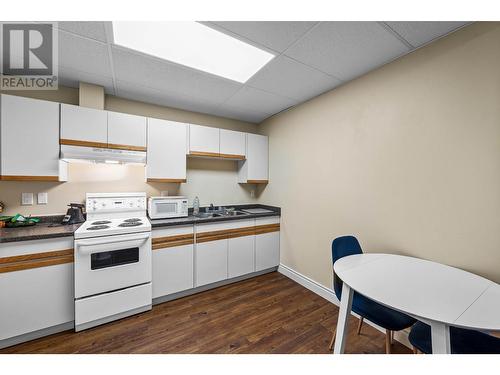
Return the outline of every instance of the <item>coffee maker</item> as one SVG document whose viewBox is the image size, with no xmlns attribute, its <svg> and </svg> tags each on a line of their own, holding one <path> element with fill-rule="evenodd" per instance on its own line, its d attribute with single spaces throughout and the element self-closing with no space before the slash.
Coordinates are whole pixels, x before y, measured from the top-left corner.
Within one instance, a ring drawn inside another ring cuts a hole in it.
<svg viewBox="0 0 500 375">
<path fill-rule="evenodd" d="M 62 221 L 62 224 L 68 224 L 66 225 L 81 223 L 85 221 L 84 212 L 83 213 L 85 206 L 82 204 L 74 203 L 70 203 L 67 212 Z"/>
</svg>

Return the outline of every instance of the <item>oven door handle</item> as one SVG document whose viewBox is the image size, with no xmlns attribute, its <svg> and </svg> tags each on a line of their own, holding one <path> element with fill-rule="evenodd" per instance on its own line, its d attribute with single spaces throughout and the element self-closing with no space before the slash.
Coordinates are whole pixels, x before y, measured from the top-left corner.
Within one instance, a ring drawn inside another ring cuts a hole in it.
<svg viewBox="0 0 500 375">
<path fill-rule="evenodd" d="M 138 245 L 144 242 L 150 238 L 151 234 L 149 233 L 144 233 L 139 235 L 135 235 L 127 238 L 114 238 L 103 240 L 104 239 L 84 240 L 78 240 L 75 244 L 78 249 L 79 253 L 91 253 L 92 251 L 91 249 L 87 250 L 82 249 L 85 247 L 101 245 L 117 243 L 138 242 Z"/>
</svg>

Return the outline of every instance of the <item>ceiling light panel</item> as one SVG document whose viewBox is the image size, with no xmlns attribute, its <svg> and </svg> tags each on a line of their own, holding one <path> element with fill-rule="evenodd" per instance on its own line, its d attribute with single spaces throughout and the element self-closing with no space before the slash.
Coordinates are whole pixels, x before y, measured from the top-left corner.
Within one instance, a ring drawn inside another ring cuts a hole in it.
<svg viewBox="0 0 500 375">
<path fill-rule="evenodd" d="M 274 58 L 273 54 L 258 48 L 196 22 L 154 22 L 114 21 L 113 25 L 114 43 L 144 53 L 239 82 L 244 83 L 265 65 Z"/>
</svg>

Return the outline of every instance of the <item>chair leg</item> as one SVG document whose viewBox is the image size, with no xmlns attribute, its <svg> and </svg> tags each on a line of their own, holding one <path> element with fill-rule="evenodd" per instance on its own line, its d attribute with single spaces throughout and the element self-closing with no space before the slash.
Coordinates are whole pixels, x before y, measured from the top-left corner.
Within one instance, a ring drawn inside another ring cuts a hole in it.
<svg viewBox="0 0 500 375">
<path fill-rule="evenodd" d="M 357 334 L 360 335 L 361 329 L 363 322 L 364 318 L 362 317 L 361 316 L 358 323 Z"/>
<path fill-rule="evenodd" d="M 386 330 L 386 335 L 385 339 L 386 347 L 386 354 L 391 354 L 391 332 L 390 330 Z"/>
<path fill-rule="evenodd" d="M 413 348 L 413 354 L 418 354 L 418 350 L 414 345 Z"/>
<path fill-rule="evenodd" d="M 329 347 L 329 350 L 332 351 L 333 349 L 334 344 L 336 336 L 336 330 L 335 330 L 332 337 Z"/>
</svg>

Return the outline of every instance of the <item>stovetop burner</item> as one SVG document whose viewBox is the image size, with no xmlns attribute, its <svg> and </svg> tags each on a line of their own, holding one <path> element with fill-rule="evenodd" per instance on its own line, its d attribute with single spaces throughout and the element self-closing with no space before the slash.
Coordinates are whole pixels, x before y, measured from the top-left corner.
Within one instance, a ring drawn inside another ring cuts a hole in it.
<svg viewBox="0 0 500 375">
<path fill-rule="evenodd" d="M 96 225 L 94 226 L 88 227 L 87 230 L 100 230 L 109 228 L 109 226 L 107 225 Z"/>
<path fill-rule="evenodd" d="M 120 227 L 133 227 L 142 225 L 142 222 L 138 221 L 140 222 L 125 222 L 118 225 Z"/>
<path fill-rule="evenodd" d="M 125 219 L 124 222 L 129 223 L 141 222 L 141 219 L 139 218 L 128 218 L 130 219 Z"/>
<path fill-rule="evenodd" d="M 100 221 L 96 221 L 91 223 L 91 225 L 100 225 L 109 224 L 112 222 L 108 220 L 102 220 Z"/>
</svg>

